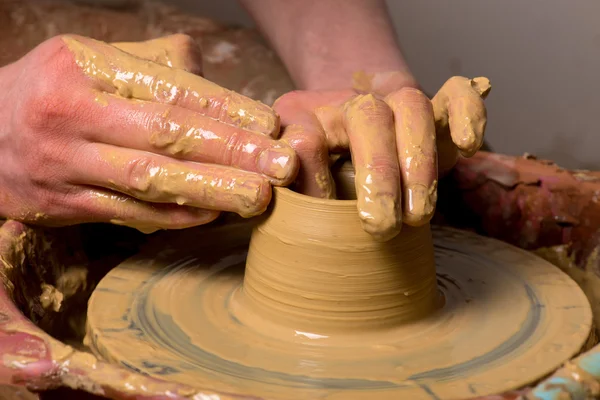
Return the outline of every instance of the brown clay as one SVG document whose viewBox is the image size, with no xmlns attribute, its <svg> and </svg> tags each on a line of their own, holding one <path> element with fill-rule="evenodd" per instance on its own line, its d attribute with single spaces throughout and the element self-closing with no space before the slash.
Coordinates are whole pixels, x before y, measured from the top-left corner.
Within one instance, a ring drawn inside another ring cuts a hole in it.
<svg viewBox="0 0 600 400">
<path fill-rule="evenodd" d="M 153 376 L 189 385 L 207 387 L 219 391 L 276 399 L 318 398 L 337 399 L 397 399 L 446 399 L 474 397 L 522 387 L 546 375 L 580 350 L 590 333 L 591 315 L 588 301 L 576 284 L 557 268 L 534 256 L 501 243 L 459 231 L 435 228 L 433 234 L 438 285 L 432 284 L 431 238 L 428 225 L 418 228 L 404 227 L 398 237 L 387 243 L 376 242 L 361 227 L 355 201 L 319 200 L 276 188 L 273 209 L 268 218 L 256 225 L 247 257 L 247 276 L 242 275 L 251 226 L 240 224 L 206 230 L 188 240 L 154 246 L 111 271 L 100 283 L 89 302 L 87 341 L 97 355 Z M 437 286 L 444 302 L 438 302 Z"/>
<path fill-rule="evenodd" d="M 437 288 L 430 229 L 428 225 L 420 228 L 404 227 L 401 234 L 384 243 L 379 242 L 361 228 L 360 220 L 356 215 L 356 200 L 339 201 L 322 199 L 311 199 L 290 190 L 276 188 L 273 208 L 270 216 L 255 229 L 250 244 L 244 279 L 243 301 L 259 315 L 294 329 L 327 335 L 336 332 L 366 331 L 383 329 L 428 316 L 442 305 Z"/>
<path fill-rule="evenodd" d="M 74 55 L 77 63 L 90 78 L 103 82 L 110 89 L 111 93 L 121 97 L 144 101 L 154 101 L 170 104 L 183 101 L 198 105 L 195 111 L 205 110 L 203 115 L 243 128 L 268 134 L 279 132 L 279 119 L 267 106 L 231 91 L 192 73 L 181 69 L 171 69 L 165 65 L 143 60 L 133 56 L 115 47 L 107 47 L 92 39 L 65 36 L 63 40 Z M 178 143 L 167 143 L 175 148 Z"/>
</svg>

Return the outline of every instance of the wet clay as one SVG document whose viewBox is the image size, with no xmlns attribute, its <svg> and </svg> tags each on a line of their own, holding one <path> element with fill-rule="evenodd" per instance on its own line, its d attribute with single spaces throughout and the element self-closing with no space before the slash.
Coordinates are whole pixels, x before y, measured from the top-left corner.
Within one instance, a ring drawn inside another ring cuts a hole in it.
<svg viewBox="0 0 600 400">
<path fill-rule="evenodd" d="M 379 330 L 428 316 L 442 304 L 437 289 L 433 250 L 429 226 L 418 228 L 405 227 L 401 234 L 383 244 L 363 230 L 359 218 L 355 217 L 356 201 L 314 200 L 307 201 L 307 197 L 289 190 L 276 190 L 273 210 L 269 217 L 254 230 L 250 244 L 244 279 L 242 303 L 254 311 L 244 314 L 267 318 L 289 328 L 325 335 L 341 332 Z M 254 322 L 246 321 L 251 325 L 261 325 Z"/>
<path fill-rule="evenodd" d="M 356 135 L 350 142 L 350 147 L 356 172 L 355 181 L 356 190 L 358 195 L 357 204 L 359 216 L 364 230 L 380 240 L 385 241 L 397 235 L 402 225 L 402 214 L 400 190 L 400 171 L 398 162 L 392 159 L 378 159 L 396 147 L 396 141 L 394 133 L 394 117 L 390 108 L 383 101 L 370 94 L 357 96 L 344 106 L 344 120 L 348 135 Z M 396 152 L 392 152 L 390 156 L 396 158 Z"/>
<path fill-rule="evenodd" d="M 204 109 L 203 115 L 243 128 L 268 134 L 279 131 L 279 120 L 269 107 L 232 91 L 223 88 L 216 84 L 182 69 L 175 69 L 133 56 L 115 47 L 105 45 L 101 42 L 90 39 L 77 38 L 73 36 L 65 36 L 63 40 L 74 55 L 77 63 L 86 75 L 105 84 L 108 92 L 122 97 L 170 104 L 185 103 L 196 106 L 195 111 L 199 112 Z"/>
<path fill-rule="evenodd" d="M 109 182 L 109 186 L 120 192 L 127 193 L 138 199 L 154 202 L 194 206 L 210 210 L 238 212 L 242 217 L 251 217 L 262 213 L 265 209 L 262 199 L 270 189 L 268 182 L 259 175 L 255 174 L 248 174 L 242 182 L 237 169 L 213 165 L 205 165 L 200 169 L 195 170 L 187 165 L 173 162 L 148 166 L 147 171 L 138 175 L 127 185 L 115 182 Z M 113 168 L 117 170 L 126 170 L 131 163 L 131 159 L 113 151 L 100 151 L 101 157 Z"/>
<path fill-rule="evenodd" d="M 277 188 L 271 213 L 254 228 L 249 248 L 250 227 L 238 224 L 216 230 L 207 229 L 185 241 L 157 244 L 113 269 L 99 284 L 89 302 L 87 344 L 103 358 L 154 377 L 215 390 L 273 399 L 321 398 L 326 399 L 451 399 L 476 397 L 522 387 L 550 373 L 582 348 L 591 330 L 591 313 L 588 301 L 576 283 L 557 268 L 535 256 L 502 243 L 453 229 L 404 227 L 398 237 L 382 244 L 363 231 L 354 201 L 320 200 Z"/>
<path fill-rule="evenodd" d="M 117 43 L 119 48 L 89 39 L 66 36 L 62 39 L 74 55 L 77 64 L 87 76 L 93 79 L 99 91 L 96 101 L 106 106 L 119 97 L 128 99 L 129 105 L 141 113 L 144 107 L 151 107 L 145 115 L 149 120 L 142 129 L 150 131 L 140 138 L 135 135 L 123 147 L 154 150 L 158 153 L 172 157 L 166 160 L 149 154 L 141 161 L 122 149 L 107 146 L 98 148 L 98 156 L 105 165 L 107 173 L 92 179 L 89 184 L 115 190 L 140 200 L 155 203 L 171 203 L 211 210 L 236 212 L 247 218 L 263 213 L 270 199 L 270 184 L 280 185 L 289 183 L 297 173 L 298 165 L 293 148 L 266 136 L 279 134 L 279 117 L 270 108 L 259 102 L 233 92 L 182 69 L 166 67 L 182 64 L 182 60 L 174 59 L 175 51 L 171 48 L 177 43 L 178 35 L 143 43 Z M 140 224 L 115 216 L 112 222 L 138 228 Z M 115 208 L 119 206 L 113 196 L 95 196 L 98 201 L 110 200 Z M 157 60 L 161 63 L 139 58 L 120 49 Z M 199 211 L 199 218 L 217 213 Z M 145 231 L 155 230 L 154 226 L 142 227 Z M 131 169 L 131 176 L 122 172 Z M 184 157 L 185 163 L 175 159 Z"/>
<path fill-rule="evenodd" d="M 487 119 L 486 110 L 483 100 L 491 90 L 489 79 L 482 77 L 471 79 L 457 76 L 449 79 L 431 100 L 422 92 L 405 80 L 406 74 L 393 72 L 371 75 L 356 73 L 354 87 L 359 94 L 344 94 L 350 97 L 341 107 L 331 106 L 321 107 L 315 110 L 315 115 L 323 130 L 331 153 L 350 148 L 356 169 L 356 192 L 358 200 L 358 210 L 365 230 L 382 240 L 387 240 L 398 233 L 402 225 L 419 226 L 430 221 L 436 208 L 438 176 L 447 173 L 461 156 L 471 156 L 481 147 Z M 336 186 L 325 178 L 318 175 L 314 177 L 318 187 L 327 188 Z M 324 195 L 332 192 L 323 189 Z"/>
<path fill-rule="evenodd" d="M 199 75 L 202 73 L 200 66 L 190 65 L 191 60 L 187 53 L 182 51 L 182 47 L 188 49 L 197 59 L 201 61 L 201 51 L 196 42 L 186 40 L 182 34 L 181 36 L 173 35 L 159 38 L 143 42 L 124 42 L 112 43 L 112 45 L 130 54 L 133 54 L 142 59 L 149 60 L 173 68 L 180 68 Z"/>
</svg>

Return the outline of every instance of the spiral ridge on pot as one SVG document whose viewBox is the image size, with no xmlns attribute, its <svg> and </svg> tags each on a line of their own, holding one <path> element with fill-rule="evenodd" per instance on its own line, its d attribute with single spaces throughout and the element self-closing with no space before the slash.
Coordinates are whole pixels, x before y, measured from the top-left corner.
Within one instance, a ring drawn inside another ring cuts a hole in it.
<svg viewBox="0 0 600 400">
<path fill-rule="evenodd" d="M 387 242 L 377 241 L 362 229 L 355 201 L 324 200 L 307 197 L 279 187 L 275 192 L 273 208 L 268 218 L 255 228 L 250 244 L 242 293 L 248 306 L 262 315 L 295 328 L 317 333 L 379 329 L 390 327 L 430 315 L 441 305 L 440 295 L 437 289 L 432 239 L 429 225 L 416 228 L 405 226 L 399 235 Z"/>
</svg>

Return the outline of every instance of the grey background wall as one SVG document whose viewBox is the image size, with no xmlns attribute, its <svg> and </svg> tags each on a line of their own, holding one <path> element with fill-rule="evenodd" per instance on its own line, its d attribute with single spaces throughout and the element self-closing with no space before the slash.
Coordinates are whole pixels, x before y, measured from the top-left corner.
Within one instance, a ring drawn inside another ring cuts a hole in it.
<svg viewBox="0 0 600 400">
<path fill-rule="evenodd" d="M 568 168 L 600 168 L 600 133 L 598 129 L 600 114 L 600 77 L 600 1 L 596 0 L 388 0 L 389 8 L 408 62 L 426 90 L 433 93 L 449 77 L 456 74 L 468 76 L 486 75 L 492 80 L 493 90 L 487 102 L 489 110 L 488 140 L 495 151 L 516 155 L 528 152 L 541 157 L 553 159 Z M 251 21 L 235 0 L 178 0 L 169 2 L 199 13 L 225 21 L 251 25 Z"/>
</svg>

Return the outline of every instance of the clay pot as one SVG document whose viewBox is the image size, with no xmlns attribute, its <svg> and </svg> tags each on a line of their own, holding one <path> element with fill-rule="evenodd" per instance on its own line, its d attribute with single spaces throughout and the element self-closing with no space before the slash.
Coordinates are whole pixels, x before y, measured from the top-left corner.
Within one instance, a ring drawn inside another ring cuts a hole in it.
<svg viewBox="0 0 600 400">
<path fill-rule="evenodd" d="M 249 247 L 243 291 L 247 303 L 263 316 L 303 331 L 319 333 L 376 329 L 392 326 L 428 315 L 441 305 L 437 288 L 432 239 L 429 225 L 416 228 L 405 226 L 397 237 L 387 242 L 378 242 L 363 230 L 358 214 L 356 200 L 326 200 L 306 196 L 285 188 L 275 188 L 271 215 L 254 229 Z"/>
</svg>

